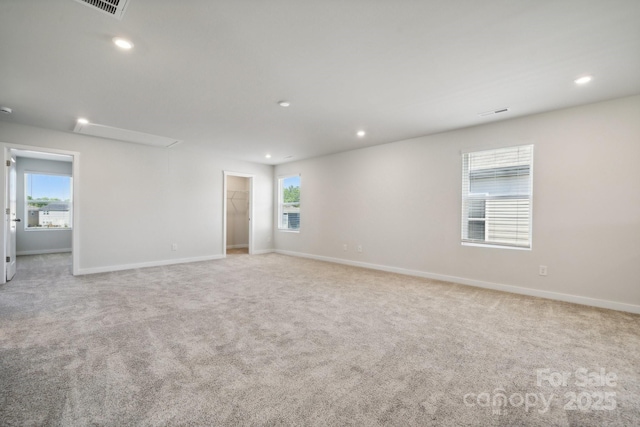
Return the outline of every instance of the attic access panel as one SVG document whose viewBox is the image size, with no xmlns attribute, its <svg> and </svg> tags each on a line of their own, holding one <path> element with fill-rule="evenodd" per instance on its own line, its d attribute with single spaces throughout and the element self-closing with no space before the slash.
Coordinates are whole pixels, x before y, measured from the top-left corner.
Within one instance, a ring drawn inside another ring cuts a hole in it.
<svg viewBox="0 0 640 427">
<path fill-rule="evenodd" d="M 73 132 L 87 135 L 115 140 L 164 148 L 168 148 L 182 142 L 173 138 L 155 135 L 109 126 L 91 123 L 83 123 L 77 122 Z"/>
</svg>

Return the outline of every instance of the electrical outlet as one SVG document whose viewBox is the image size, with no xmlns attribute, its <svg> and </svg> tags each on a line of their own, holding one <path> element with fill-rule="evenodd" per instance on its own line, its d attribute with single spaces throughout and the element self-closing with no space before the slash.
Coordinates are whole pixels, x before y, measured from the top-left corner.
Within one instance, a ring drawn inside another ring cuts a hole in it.
<svg viewBox="0 0 640 427">
<path fill-rule="evenodd" d="M 343 244 L 343 251 L 347 251 L 348 250 L 348 246 L 345 242 L 345 244 Z"/>
<path fill-rule="evenodd" d="M 172 243 L 171 249 L 172 251 L 176 251 L 178 250 L 178 246 L 177 243 Z"/>
<path fill-rule="evenodd" d="M 357 252 L 362 253 L 363 251 L 362 245 L 358 245 L 357 248 Z"/>
<path fill-rule="evenodd" d="M 547 266 L 543 265 L 540 265 L 539 268 L 539 275 L 542 276 L 547 276 L 548 272 Z"/>
</svg>

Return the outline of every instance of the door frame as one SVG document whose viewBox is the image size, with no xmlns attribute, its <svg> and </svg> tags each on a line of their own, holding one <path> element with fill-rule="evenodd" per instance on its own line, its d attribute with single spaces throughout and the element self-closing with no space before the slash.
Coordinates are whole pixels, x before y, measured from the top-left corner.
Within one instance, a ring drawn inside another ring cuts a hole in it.
<svg viewBox="0 0 640 427">
<path fill-rule="evenodd" d="M 7 235 L 5 248 L 8 261 L 5 262 L 6 269 L 5 276 L 6 281 L 12 280 L 16 273 L 17 261 L 17 237 L 19 225 L 17 221 L 21 221 L 17 217 L 17 158 L 12 151 L 7 149 L 7 153 L 6 157 L 10 159 L 6 161 L 5 177 L 8 177 L 6 188 L 7 190 L 6 194 L 7 198 L 6 202 L 5 221 L 4 228 Z"/>
<path fill-rule="evenodd" d="M 80 174 L 80 153 L 75 151 L 63 150 L 37 146 L 6 143 L 0 143 L 2 147 L 2 151 L 3 165 L 10 159 L 12 149 L 53 154 L 69 155 L 72 159 L 72 175 L 73 179 L 72 198 L 72 275 L 79 275 L 80 263 L 79 264 L 80 253 L 80 208 L 79 204 Z M 0 241 L 2 244 L 2 259 L 5 259 L 7 255 L 7 243 L 6 210 L 8 207 L 8 183 L 6 177 L 7 174 L 3 171 L 0 175 L 0 186 L 2 193 L 5 220 L 2 227 L 0 227 Z M 0 280 L 0 284 L 6 283 L 6 271 L 7 267 L 6 262 L 1 262 L 2 266 L 2 270 Z"/>
<path fill-rule="evenodd" d="M 248 252 L 250 255 L 254 253 L 254 209 L 254 181 L 255 175 L 245 173 L 229 171 L 224 170 L 223 173 L 223 226 L 222 254 L 226 258 L 227 250 L 227 176 L 233 176 L 240 177 L 249 179 L 249 228 L 248 233 L 249 237 L 248 248 Z"/>
</svg>

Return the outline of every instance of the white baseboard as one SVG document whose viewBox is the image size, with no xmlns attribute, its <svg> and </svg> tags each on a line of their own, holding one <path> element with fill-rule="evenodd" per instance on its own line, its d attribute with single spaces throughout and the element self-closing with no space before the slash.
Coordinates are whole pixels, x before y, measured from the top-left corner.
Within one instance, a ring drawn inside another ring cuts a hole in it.
<svg viewBox="0 0 640 427">
<path fill-rule="evenodd" d="M 259 255 L 264 254 L 273 253 L 276 251 L 273 249 L 265 249 L 263 250 L 254 250 L 252 253 L 252 255 Z"/>
<path fill-rule="evenodd" d="M 224 259 L 225 255 L 218 255 L 207 256 L 176 259 L 138 263 L 102 267 L 86 268 L 82 268 L 78 270 L 77 275 L 81 275 L 102 273 L 152 267 L 188 263 Z M 276 252 L 274 249 L 266 249 L 264 250 L 257 250 L 252 253 L 252 255 L 258 255 Z"/>
<path fill-rule="evenodd" d="M 77 275 L 81 275 L 111 272 L 143 268 L 179 264 L 223 259 L 224 255 L 214 255 L 208 256 L 186 258 L 165 260 L 140 263 L 136 263 L 103 267 L 86 268 L 78 270 Z"/>
<path fill-rule="evenodd" d="M 16 254 L 17 256 L 26 255 L 53 254 L 51 253 L 65 253 L 72 252 L 72 248 L 66 248 L 62 249 L 51 249 L 23 251 L 17 251 Z"/>
<path fill-rule="evenodd" d="M 227 245 L 226 248 L 229 249 L 235 249 L 244 248 L 248 248 L 248 244 L 240 244 L 236 245 Z"/>
<path fill-rule="evenodd" d="M 640 305 L 629 304 L 580 296 L 533 289 L 510 285 L 494 283 L 459 277 L 426 272 L 382 265 L 381 265 L 316 255 L 291 251 L 275 250 L 275 252 L 280 254 L 311 259 L 359 267 L 425 278 L 455 283 L 477 287 L 555 300 L 596 307 L 640 314 Z"/>
</svg>

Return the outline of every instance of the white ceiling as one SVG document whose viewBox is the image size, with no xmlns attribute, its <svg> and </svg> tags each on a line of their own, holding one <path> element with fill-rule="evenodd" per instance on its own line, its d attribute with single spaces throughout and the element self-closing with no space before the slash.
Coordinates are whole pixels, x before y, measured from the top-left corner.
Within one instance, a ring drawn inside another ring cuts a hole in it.
<svg viewBox="0 0 640 427">
<path fill-rule="evenodd" d="M 72 0 L 1 0 L 0 5 L 0 104 L 14 109 L 13 115 L 0 115 L 1 120 L 72 132 L 77 117 L 86 117 L 95 123 L 184 140 L 183 145 L 210 147 L 229 157 L 270 164 L 342 151 L 586 103 L 640 93 L 640 1 L 636 0 L 327 0 L 184 0 L 131 0 L 121 21 Z M 131 52 L 121 52 L 110 42 L 114 36 L 129 37 L 136 46 Z M 506 107 L 510 112 L 483 119 L 478 113 Z M 573 80 L 588 73 L 595 77 L 587 86 L 575 86 Z M 278 107 L 277 100 L 291 100 L 291 108 Z M 354 134 L 363 128 L 368 135 L 361 139 Z"/>
</svg>

